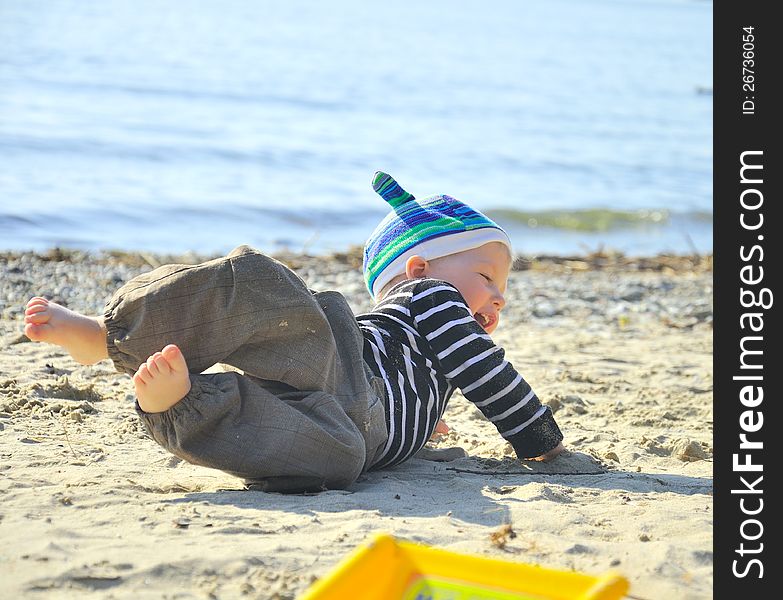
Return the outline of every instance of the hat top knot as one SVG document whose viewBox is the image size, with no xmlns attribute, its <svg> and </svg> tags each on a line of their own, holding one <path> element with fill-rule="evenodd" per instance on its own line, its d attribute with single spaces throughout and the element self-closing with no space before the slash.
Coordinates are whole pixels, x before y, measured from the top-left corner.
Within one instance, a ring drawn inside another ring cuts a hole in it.
<svg viewBox="0 0 783 600">
<path fill-rule="evenodd" d="M 386 173 L 377 170 L 374 175 L 372 185 L 374 190 L 389 204 L 395 209 L 401 205 L 415 200 L 414 196 L 403 189 L 395 179 Z"/>
</svg>

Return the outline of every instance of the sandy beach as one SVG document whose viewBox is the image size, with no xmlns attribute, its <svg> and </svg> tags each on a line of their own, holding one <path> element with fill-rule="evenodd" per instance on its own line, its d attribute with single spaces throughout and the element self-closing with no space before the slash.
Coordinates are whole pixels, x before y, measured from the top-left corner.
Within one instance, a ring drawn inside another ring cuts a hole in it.
<svg viewBox="0 0 783 600">
<path fill-rule="evenodd" d="M 307 495 L 283 495 L 244 490 L 240 481 L 220 472 L 190 465 L 166 453 L 147 436 L 134 412 L 131 378 L 115 373 L 110 360 L 88 367 L 77 365 L 58 347 L 30 342 L 21 334 L 24 305 L 31 295 L 45 295 L 76 310 L 98 314 L 111 293 L 130 277 L 164 262 L 199 260 L 196 256 L 177 257 L 54 250 L 46 254 L 0 253 L 0 572 L 0 598 L 295 598 L 377 531 L 456 551 L 593 574 L 614 570 L 631 580 L 630 598 L 711 598 L 713 561 L 712 434 L 712 260 L 706 256 L 629 258 L 610 254 L 516 259 L 503 320 L 494 338 L 556 416 L 569 451 L 548 464 L 522 462 L 477 409 L 456 393 L 445 415 L 451 432 L 430 446 L 434 449 L 456 448 L 454 461 L 438 462 L 419 457 L 392 469 L 365 474 L 350 490 Z M 357 314 L 372 307 L 359 271 L 360 255 L 352 252 L 324 257 L 290 255 L 277 257 L 295 268 L 313 288 L 341 290 Z M 492 536 L 506 525 L 506 536 Z"/>
</svg>

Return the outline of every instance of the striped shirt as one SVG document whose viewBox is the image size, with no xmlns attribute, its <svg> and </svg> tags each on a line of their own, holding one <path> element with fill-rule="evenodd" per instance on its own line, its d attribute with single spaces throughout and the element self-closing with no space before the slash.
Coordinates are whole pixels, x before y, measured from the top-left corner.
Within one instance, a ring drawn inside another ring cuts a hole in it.
<svg viewBox="0 0 783 600">
<path fill-rule="evenodd" d="M 496 345 L 475 319 L 459 291 L 446 281 L 425 278 L 405 281 L 395 286 L 371 312 L 356 316 L 364 338 L 364 359 L 375 375 L 384 379 L 386 391 L 386 419 L 389 436 L 383 452 L 373 465 L 374 469 L 395 465 L 411 457 L 429 440 L 456 387 L 495 425 L 502 436 L 511 443 L 519 459 L 538 456 L 555 447 L 563 438 L 549 408 L 542 405 L 530 386 L 504 357 L 504 350 Z"/>
</svg>

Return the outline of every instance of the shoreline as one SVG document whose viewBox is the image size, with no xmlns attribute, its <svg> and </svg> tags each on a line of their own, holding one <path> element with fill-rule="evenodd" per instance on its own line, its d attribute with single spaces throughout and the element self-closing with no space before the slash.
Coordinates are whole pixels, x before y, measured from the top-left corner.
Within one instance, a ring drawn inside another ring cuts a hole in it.
<svg viewBox="0 0 783 600">
<path fill-rule="evenodd" d="M 565 256 L 516 257 L 502 323 L 493 336 L 545 403 L 553 407 L 569 453 L 548 464 L 520 463 L 491 424 L 457 392 L 444 415 L 452 431 L 432 447 L 463 449 L 468 456 L 441 463 L 416 458 L 393 469 L 365 474 L 351 489 L 300 497 L 241 490 L 240 481 L 222 473 L 184 463 L 166 453 L 147 437 L 133 411 L 130 378 L 117 374 L 108 360 L 87 368 L 74 363 L 57 347 L 27 342 L 20 329 L 23 305 L 32 294 L 46 294 L 80 311 L 98 314 L 109 295 L 130 277 L 172 257 L 144 253 L 91 253 L 50 249 L 49 253 L 0 252 L 0 493 L 0 535 L 7 541 L 0 555 L 10 574 L 0 582 L 3 596 L 79 594 L 89 598 L 156 598 L 175 589 L 185 597 L 294 598 L 376 531 L 452 550 L 596 575 L 614 569 L 631 580 L 630 594 L 639 597 L 710 598 L 712 587 L 712 255 L 634 257 L 605 253 Z M 298 271 L 312 288 L 342 291 L 356 313 L 372 307 L 359 268 L 362 255 L 354 251 L 329 255 L 271 254 Z M 517 536 L 496 545 L 497 532 L 509 524 Z"/>
</svg>

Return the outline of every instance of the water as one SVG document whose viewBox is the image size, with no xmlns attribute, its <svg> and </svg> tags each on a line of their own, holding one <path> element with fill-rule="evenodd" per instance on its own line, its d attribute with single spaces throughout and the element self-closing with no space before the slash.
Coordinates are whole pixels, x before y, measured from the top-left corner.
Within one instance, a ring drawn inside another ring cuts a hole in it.
<svg viewBox="0 0 783 600">
<path fill-rule="evenodd" d="M 133 0 L 123 1 L 0 1 L 0 249 L 43 249 L 53 246 L 214 253 L 245 243 L 264 249 L 324 251 L 362 243 L 385 212 L 381 199 L 372 192 L 369 179 L 377 168 L 391 173 L 415 196 L 444 192 L 474 204 L 509 228 L 518 250 L 526 252 L 571 252 L 607 246 L 631 253 L 709 251 L 712 247 L 712 3 L 694 0 L 571 0 L 366 3 L 358 0 L 270 3 L 242 0 L 215 2 Z M 545 210 L 577 219 L 565 225 L 546 216 Z M 599 223 L 586 209 L 604 209 Z M 627 212 L 644 216 L 626 220 Z"/>
</svg>

